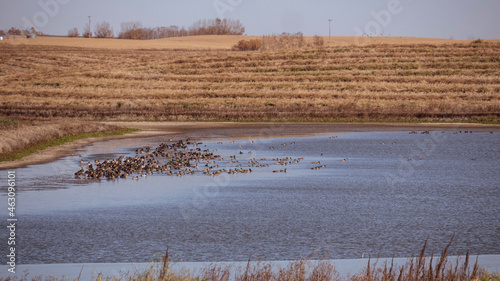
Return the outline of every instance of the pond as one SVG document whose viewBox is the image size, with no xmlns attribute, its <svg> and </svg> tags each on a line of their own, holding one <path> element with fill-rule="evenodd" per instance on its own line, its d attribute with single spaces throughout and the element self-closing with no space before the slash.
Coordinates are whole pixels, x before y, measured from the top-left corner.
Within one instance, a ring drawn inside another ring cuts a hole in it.
<svg viewBox="0 0 500 281">
<path fill-rule="evenodd" d="M 198 172 L 192 175 L 176 176 L 155 173 L 146 177 L 106 180 L 75 179 L 74 173 L 81 168 L 80 160 L 87 162 L 133 156 L 137 148 L 148 146 L 154 148 L 163 142 L 168 143 L 172 136 L 100 142 L 78 150 L 76 156 L 70 156 L 51 163 L 15 169 L 18 188 L 16 213 L 18 218 L 18 264 L 87 263 L 121 263 L 150 261 L 168 247 L 175 260 L 193 262 L 245 261 L 249 258 L 273 261 L 293 260 L 305 257 L 311 258 L 351 259 L 365 257 L 409 257 L 418 255 L 425 240 L 429 241 L 428 253 L 438 254 L 454 236 L 450 254 L 500 254 L 500 169 L 500 133 L 468 133 L 451 131 L 407 132 L 379 132 L 329 133 L 297 137 L 253 138 L 238 139 L 210 138 L 200 140 L 200 147 L 224 158 L 209 165 L 219 165 L 218 169 L 252 169 L 252 172 L 211 176 Z M 0 171 L 0 178 L 7 179 L 7 171 Z M 7 208 L 2 208 L 0 214 L 7 218 Z M 7 229 L 2 229 L 2 237 L 8 237 Z M 7 202 L 7 196 L 3 192 L 1 200 Z M 199 163 L 201 171 L 206 164 Z"/>
</svg>

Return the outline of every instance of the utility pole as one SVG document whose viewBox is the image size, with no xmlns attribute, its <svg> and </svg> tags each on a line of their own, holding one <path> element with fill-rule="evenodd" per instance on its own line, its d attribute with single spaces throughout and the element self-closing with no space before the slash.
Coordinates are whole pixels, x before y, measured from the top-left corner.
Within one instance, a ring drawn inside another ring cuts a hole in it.
<svg viewBox="0 0 500 281">
<path fill-rule="evenodd" d="M 90 39 L 91 37 L 91 16 L 88 16 L 89 20 L 89 24 L 88 35 Z"/>
<path fill-rule="evenodd" d="M 332 19 L 329 19 L 329 44 L 331 41 L 331 25 Z"/>
</svg>

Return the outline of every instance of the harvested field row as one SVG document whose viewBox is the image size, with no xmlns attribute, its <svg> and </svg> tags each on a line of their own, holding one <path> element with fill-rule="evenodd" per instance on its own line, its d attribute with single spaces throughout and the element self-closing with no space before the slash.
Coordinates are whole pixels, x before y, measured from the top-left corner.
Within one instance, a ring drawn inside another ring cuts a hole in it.
<svg viewBox="0 0 500 281">
<path fill-rule="evenodd" d="M 0 107 L 2 115 L 16 119 L 72 117 L 100 120 L 199 120 L 320 121 L 351 120 L 420 121 L 464 121 L 497 122 L 500 115 L 500 43 L 493 42 L 447 44 L 418 44 L 406 45 L 395 44 L 359 45 L 313 49 L 257 52 L 215 51 L 116 50 L 45 46 L 25 46 L 1 44 L 0 79 L 2 100 Z"/>
</svg>

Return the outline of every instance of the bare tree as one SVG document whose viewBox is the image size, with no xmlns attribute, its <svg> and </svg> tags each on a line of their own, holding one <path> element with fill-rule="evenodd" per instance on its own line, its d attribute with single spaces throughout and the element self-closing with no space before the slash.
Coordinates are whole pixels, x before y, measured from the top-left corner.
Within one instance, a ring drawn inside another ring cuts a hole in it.
<svg viewBox="0 0 500 281">
<path fill-rule="evenodd" d="M 172 37 L 177 37 L 199 35 L 241 35 L 244 33 L 245 29 L 239 20 L 223 19 L 203 19 L 205 20 L 200 20 L 194 23 L 187 29 L 186 28 L 173 25 L 166 27 L 165 26 L 152 28 L 148 27 L 143 27 L 140 22 L 125 22 L 121 24 L 121 30 L 117 37 L 121 39 L 132 39 L 141 40 L 156 39 Z M 97 34 L 98 30 L 96 28 L 96 36 L 99 37 Z"/>
<path fill-rule="evenodd" d="M 189 35 L 241 35 L 244 33 L 245 29 L 241 22 L 238 20 L 226 19 L 222 19 L 216 18 L 218 19 L 208 19 L 200 20 L 192 24 L 189 28 Z"/>
<path fill-rule="evenodd" d="M 184 37 L 189 35 L 188 30 L 186 30 L 183 26 L 179 32 L 179 36 L 182 37 Z"/>
<path fill-rule="evenodd" d="M 0 30 L 0 36 L 5 36 L 6 34 L 4 30 Z"/>
<path fill-rule="evenodd" d="M 66 36 L 71 37 L 78 37 L 79 35 L 78 29 L 76 27 L 72 29 L 71 28 L 68 32 L 68 35 Z"/>
<path fill-rule="evenodd" d="M 30 32 L 31 34 L 35 34 L 35 35 L 39 36 L 43 35 L 43 33 L 39 31 L 38 31 L 33 27 L 31 27 Z"/>
<path fill-rule="evenodd" d="M 180 36 L 180 30 L 178 26 L 172 25 L 168 27 L 166 31 L 167 31 L 167 37 L 176 37 Z"/>
<path fill-rule="evenodd" d="M 109 23 L 105 21 L 99 23 L 97 23 L 94 31 L 95 37 L 100 38 L 107 38 L 114 37 L 113 30 Z"/>
<path fill-rule="evenodd" d="M 17 29 L 13 27 L 12 27 L 8 30 L 8 34 L 11 35 L 21 35 L 22 33 L 23 32 L 19 29 Z"/>
<path fill-rule="evenodd" d="M 86 37 L 87 38 L 92 37 L 92 35 L 89 23 L 86 23 L 83 28 L 82 35 L 82 37 Z"/>
<path fill-rule="evenodd" d="M 144 28 L 140 22 L 134 22 L 130 21 L 132 22 L 125 22 L 121 24 L 121 31 L 118 36 L 121 39 L 142 39 L 144 38 L 139 38 L 142 32 L 140 31 Z"/>
<path fill-rule="evenodd" d="M 242 23 L 238 20 L 228 19 L 224 19 L 222 22 L 224 27 L 225 25 L 227 29 L 226 33 L 230 35 L 243 35 L 245 31 L 245 28 Z"/>
</svg>

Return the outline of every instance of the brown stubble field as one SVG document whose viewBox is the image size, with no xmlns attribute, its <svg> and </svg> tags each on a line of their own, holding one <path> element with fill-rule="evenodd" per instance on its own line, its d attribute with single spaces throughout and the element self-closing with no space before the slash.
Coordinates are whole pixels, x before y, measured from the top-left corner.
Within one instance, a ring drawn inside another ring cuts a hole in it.
<svg viewBox="0 0 500 281">
<path fill-rule="evenodd" d="M 115 130 L 113 126 L 97 123 L 101 121 L 234 121 L 301 122 L 474 122 L 498 124 L 500 115 L 500 42 L 496 40 L 478 42 L 431 39 L 366 38 L 359 40 L 344 38 L 322 47 L 311 47 L 302 49 L 243 52 L 229 50 L 242 37 L 186 38 L 173 43 L 167 40 L 150 42 L 110 39 L 95 41 L 100 48 L 74 46 L 83 39 L 45 38 L 42 45 L 36 41 L 6 40 L 0 44 L 0 156 L 26 149 L 45 142 L 56 136 L 75 135 Z M 205 49 L 189 48 L 194 44 Z M 55 132 L 50 134 L 36 133 L 45 131 Z"/>
<path fill-rule="evenodd" d="M 494 42 L 468 43 L 457 44 L 392 44 L 358 45 L 312 49 L 245 52 L 225 50 L 120 50 L 27 45 L 0 45 L 0 94 L 2 98 L 0 109 L 2 116 L 17 119 L 44 120 L 54 118 L 76 118 L 88 120 L 234 121 L 434 121 L 497 122 L 500 115 L 500 44 Z"/>
</svg>

